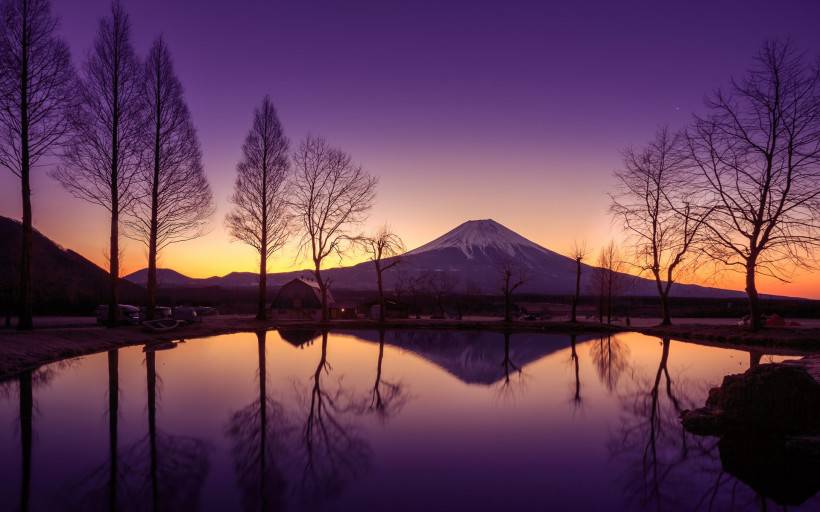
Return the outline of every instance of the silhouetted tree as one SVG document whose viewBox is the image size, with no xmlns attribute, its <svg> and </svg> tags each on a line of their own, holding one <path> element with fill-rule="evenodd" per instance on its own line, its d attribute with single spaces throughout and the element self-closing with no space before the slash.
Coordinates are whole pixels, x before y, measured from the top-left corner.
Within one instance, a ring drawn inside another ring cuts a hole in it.
<svg viewBox="0 0 820 512">
<path fill-rule="evenodd" d="M 791 269 L 808 266 L 820 241 L 820 125 L 820 71 L 816 62 L 809 62 L 789 42 L 768 42 L 757 55 L 754 65 L 742 80 L 732 81 L 728 90 L 719 90 L 707 101 L 708 115 L 697 118 L 688 139 L 690 152 L 699 175 L 700 191 L 708 195 L 705 204 L 714 210 L 706 222 L 706 254 L 723 267 L 744 272 L 752 329 L 762 328 L 761 312 L 756 281 L 758 274 L 785 281 Z"/>
<path fill-rule="evenodd" d="M 617 247 L 612 240 L 608 245 L 601 249 L 598 260 L 598 266 L 593 273 L 592 285 L 593 291 L 598 295 L 598 310 L 599 322 L 603 323 L 605 317 L 608 324 L 611 324 L 613 318 L 614 302 L 617 297 L 623 290 L 625 286 L 625 277 L 622 273 L 623 264 Z"/>
<path fill-rule="evenodd" d="M 153 43 L 144 67 L 145 82 L 142 92 L 146 118 L 146 124 L 143 139 L 146 165 L 142 168 L 139 189 L 132 207 L 131 216 L 126 221 L 128 228 L 126 235 L 145 244 L 148 250 L 147 313 L 149 319 L 153 319 L 156 304 L 157 260 L 160 251 L 171 244 L 189 240 L 201 236 L 213 211 L 212 194 L 204 172 L 199 141 L 183 96 L 183 88 L 174 71 L 170 53 L 164 40 L 160 38 Z"/>
<path fill-rule="evenodd" d="M 456 288 L 458 284 L 457 278 L 445 269 L 444 271 L 430 271 L 421 277 L 421 281 L 423 289 L 430 294 L 437 311 L 437 316 L 443 319 L 446 315 L 445 303 Z"/>
<path fill-rule="evenodd" d="M 577 241 L 573 244 L 572 257 L 576 263 L 576 269 L 575 292 L 571 307 L 571 315 L 570 322 L 577 323 L 577 308 L 580 298 L 582 263 L 587 254 L 586 243 L 578 243 Z"/>
<path fill-rule="evenodd" d="M 287 153 L 288 142 L 271 100 L 267 95 L 259 108 L 255 110 L 253 125 L 243 144 L 243 156 L 237 167 L 237 175 L 231 200 L 233 207 L 225 222 L 232 237 L 255 248 L 259 252 L 260 264 L 257 311 L 256 319 L 266 319 L 267 271 L 267 260 L 285 244 L 290 233 L 286 199 L 286 191 L 289 168 Z"/>
<path fill-rule="evenodd" d="M 383 281 L 383 273 L 399 264 L 401 260 L 397 257 L 405 250 L 403 242 L 399 236 L 391 231 L 389 227 L 385 225 L 374 234 L 370 236 L 358 236 L 356 242 L 361 245 L 369 259 L 373 262 L 376 272 L 380 308 L 379 317 L 379 322 L 384 322 L 385 318 L 385 309 L 386 305 L 385 301 Z"/>
<path fill-rule="evenodd" d="M 624 152 L 624 168 L 614 174 L 619 183 L 619 190 L 611 196 L 611 212 L 622 223 L 632 243 L 632 264 L 641 272 L 651 272 L 656 284 L 662 310 L 662 325 L 671 325 L 671 316 L 669 308 L 669 294 L 673 284 L 685 268 L 690 251 L 696 243 L 705 219 L 711 210 L 707 208 L 698 208 L 692 205 L 693 197 L 689 186 L 691 177 L 688 171 L 689 160 L 684 145 L 685 139 L 680 133 L 670 133 L 666 127 L 656 133 L 654 140 L 641 150 L 629 148 Z"/>
<path fill-rule="evenodd" d="M 119 228 L 121 214 L 130 207 L 135 197 L 142 149 L 141 139 L 144 127 L 143 94 L 143 72 L 130 41 L 130 24 L 128 16 L 116 0 L 112 5 L 110 17 L 101 19 L 93 48 L 86 63 L 76 92 L 80 105 L 72 119 L 72 135 L 63 153 L 63 164 L 52 174 L 66 189 L 76 197 L 101 206 L 110 212 L 110 240 L 108 252 L 110 264 L 110 286 L 108 316 L 109 325 L 115 324 L 119 313 L 117 292 L 120 269 Z"/>
<path fill-rule="evenodd" d="M 301 231 L 300 253 L 309 255 L 314 266 L 314 274 L 322 294 L 322 321 L 328 321 L 327 293 L 328 283 L 322 278 L 321 270 L 324 260 L 333 253 L 341 258 L 348 245 L 350 228 L 364 221 L 374 201 L 377 179 L 369 175 L 359 166 L 353 163 L 351 156 L 340 149 L 331 147 L 324 139 L 308 136 L 300 145 L 294 156 L 295 172 L 292 209 Z"/>
<path fill-rule="evenodd" d="M 67 129 L 75 78 L 68 47 L 56 34 L 58 20 L 52 13 L 49 0 L 4 0 L 0 6 L 0 165 L 10 170 L 21 182 L 22 210 L 22 243 L 20 256 L 18 300 L 19 316 L 17 327 L 21 329 L 32 329 L 31 260 L 33 229 L 31 197 L 31 172 L 43 156 L 49 155 L 53 147 L 62 141 Z"/>
<path fill-rule="evenodd" d="M 501 284 L 500 289 L 504 298 L 504 321 L 508 323 L 512 322 L 513 295 L 517 289 L 524 285 L 527 278 L 526 271 L 521 267 L 509 261 L 502 264 L 499 270 Z"/>
</svg>

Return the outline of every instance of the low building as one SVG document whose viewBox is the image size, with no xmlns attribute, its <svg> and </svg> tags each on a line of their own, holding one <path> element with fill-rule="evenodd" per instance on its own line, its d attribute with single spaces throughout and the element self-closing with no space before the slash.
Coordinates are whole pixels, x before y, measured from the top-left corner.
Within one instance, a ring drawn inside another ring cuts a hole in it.
<svg viewBox="0 0 820 512">
<path fill-rule="evenodd" d="M 300 277 L 292 280 L 282 286 L 279 290 L 271 305 L 271 315 L 273 319 L 284 320 L 321 320 L 322 314 L 322 293 L 317 281 L 304 277 Z M 332 295 L 328 289 L 327 294 L 328 309 L 332 311 L 335 307 L 335 302 Z"/>
</svg>

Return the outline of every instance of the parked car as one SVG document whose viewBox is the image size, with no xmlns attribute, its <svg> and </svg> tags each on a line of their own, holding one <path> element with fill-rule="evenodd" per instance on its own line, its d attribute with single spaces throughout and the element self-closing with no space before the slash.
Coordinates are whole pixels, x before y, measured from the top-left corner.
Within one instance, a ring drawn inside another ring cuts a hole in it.
<svg viewBox="0 0 820 512">
<path fill-rule="evenodd" d="M 138 307 L 131 305 L 119 304 L 119 323 L 124 324 L 138 325 L 140 323 L 141 319 L 140 311 Z M 99 305 L 96 309 L 96 318 L 98 324 L 103 325 L 107 323 L 108 319 L 108 305 Z"/>
<path fill-rule="evenodd" d="M 201 317 L 198 316 L 197 312 L 195 307 L 185 306 L 178 306 L 173 309 L 173 319 L 189 323 L 201 322 Z"/>
<path fill-rule="evenodd" d="M 194 308 L 196 312 L 198 317 L 207 316 L 214 316 L 219 315 L 219 311 L 215 308 L 206 306 L 198 306 Z"/>
<path fill-rule="evenodd" d="M 154 319 L 170 319 L 172 316 L 172 308 L 165 306 L 155 306 L 154 311 Z M 140 309 L 141 317 L 143 318 L 147 318 L 147 307 L 141 307 Z"/>
</svg>

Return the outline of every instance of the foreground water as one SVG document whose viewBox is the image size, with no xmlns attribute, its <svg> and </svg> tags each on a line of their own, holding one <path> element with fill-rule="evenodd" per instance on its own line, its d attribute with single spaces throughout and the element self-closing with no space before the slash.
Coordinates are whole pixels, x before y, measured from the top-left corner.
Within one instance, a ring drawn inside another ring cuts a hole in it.
<svg viewBox="0 0 820 512">
<path fill-rule="evenodd" d="M 714 438 L 695 437 L 681 430 L 678 411 L 703 405 L 709 388 L 719 384 L 724 375 L 782 358 L 627 334 L 610 337 L 470 332 L 361 332 L 349 333 L 242 333 L 189 341 L 164 351 L 131 347 L 49 365 L 0 385 L 0 508 L 40 510 L 352 510 L 700 510 L 749 510 L 799 504 L 800 510 L 820 510 L 820 497 L 775 489 L 763 477 L 732 469 L 732 454 Z"/>
</svg>

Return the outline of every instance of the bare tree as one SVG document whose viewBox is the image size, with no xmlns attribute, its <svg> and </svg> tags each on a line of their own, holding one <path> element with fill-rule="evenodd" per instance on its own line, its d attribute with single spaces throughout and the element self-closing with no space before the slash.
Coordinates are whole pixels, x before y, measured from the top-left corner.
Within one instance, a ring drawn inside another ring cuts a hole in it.
<svg viewBox="0 0 820 512">
<path fill-rule="evenodd" d="M 445 303 L 448 297 L 454 292 L 458 285 L 458 278 L 448 271 L 430 271 L 422 277 L 421 287 L 429 293 L 438 311 L 437 316 L 443 318 L 446 316 Z"/>
<path fill-rule="evenodd" d="M 614 307 L 614 301 L 623 290 L 624 286 L 623 264 L 617 247 L 613 240 L 608 245 L 601 249 L 598 260 L 598 267 L 593 274 L 592 285 L 592 291 L 598 296 L 598 310 L 599 322 L 603 323 L 605 316 L 608 324 L 612 322 Z"/>
<path fill-rule="evenodd" d="M 323 138 L 308 136 L 300 145 L 294 156 L 295 172 L 292 206 L 293 213 L 301 229 L 300 253 L 309 255 L 314 265 L 314 274 L 322 294 L 322 321 L 328 321 L 327 293 L 328 284 L 321 276 L 322 264 L 329 255 L 335 254 L 341 257 L 348 248 L 351 237 L 349 231 L 352 227 L 364 221 L 374 201 L 377 179 L 369 175 L 359 166 L 353 163 L 351 156 L 340 149 L 331 147 Z"/>
<path fill-rule="evenodd" d="M 517 289 L 524 285 L 527 278 L 526 271 L 518 265 L 508 261 L 502 264 L 499 270 L 500 276 L 500 287 L 504 300 L 504 321 L 508 323 L 512 322 L 513 295 Z"/>
<path fill-rule="evenodd" d="M 266 95 L 261 106 L 255 112 L 253 125 L 243 145 L 243 156 L 237 167 L 237 176 L 231 201 L 234 206 L 225 221 L 232 237 L 253 247 L 259 252 L 260 264 L 257 319 L 266 319 L 267 271 L 267 259 L 285 244 L 290 233 L 290 225 L 286 199 L 289 164 L 287 156 L 289 144 L 270 98 Z"/>
<path fill-rule="evenodd" d="M 713 212 L 706 224 L 706 253 L 722 267 L 744 273 L 752 328 L 759 329 L 762 325 L 756 277 L 763 274 L 785 282 L 791 270 L 809 265 L 813 260 L 813 252 L 820 244 L 820 72 L 817 64 L 811 64 L 787 42 L 768 42 L 759 53 L 753 66 L 742 80 L 732 81 L 728 90 L 719 90 L 707 101 L 708 115 L 696 118 L 688 143 L 703 189 L 709 196 Z"/>
<path fill-rule="evenodd" d="M 33 167 L 61 141 L 68 127 L 68 120 L 75 77 L 67 44 L 56 35 L 58 20 L 52 13 L 49 0 L 4 0 L 0 8 L 0 163 L 21 180 L 22 209 L 22 244 L 20 257 L 18 329 L 32 329 L 31 260 L 33 229 L 30 176 Z"/>
<path fill-rule="evenodd" d="M 193 239 L 202 235 L 214 210 L 212 195 L 202 164 L 202 155 L 198 138 L 183 96 L 183 88 L 174 71 L 170 54 L 164 39 L 160 38 L 151 46 L 144 68 L 145 79 L 143 91 L 146 116 L 146 127 L 144 138 L 145 161 L 151 164 L 143 167 L 140 189 L 132 206 L 131 216 L 125 222 L 128 228 L 126 235 L 146 244 L 148 252 L 147 301 L 147 317 L 153 320 L 156 303 L 157 261 L 160 251 L 171 244 Z"/>
<path fill-rule="evenodd" d="M 142 97 L 143 81 L 142 69 L 131 45 L 129 17 L 117 1 L 112 4 L 110 16 L 100 20 L 95 43 L 83 70 L 83 76 L 77 88 L 80 106 L 72 118 L 72 136 L 63 153 L 63 164 L 52 174 L 66 189 L 76 197 L 101 206 L 110 212 L 110 269 L 110 287 L 108 317 L 109 324 L 115 324 L 119 313 L 117 288 L 120 271 L 119 229 L 120 215 L 128 209 L 135 198 L 142 149 L 141 136 L 144 121 Z"/>
<path fill-rule="evenodd" d="M 401 261 L 398 256 L 405 251 L 404 243 L 398 235 L 391 231 L 390 227 L 386 225 L 377 231 L 374 235 L 357 237 L 357 243 L 361 245 L 369 259 L 373 262 L 376 272 L 380 309 L 379 314 L 379 322 L 384 322 L 385 318 L 385 301 L 383 285 L 383 272 L 398 265 Z"/>
<path fill-rule="evenodd" d="M 671 325 L 669 294 L 674 283 L 687 266 L 689 254 L 711 209 L 693 206 L 688 168 L 689 162 L 684 145 L 685 139 L 681 133 L 672 133 L 665 127 L 656 132 L 655 139 L 640 151 L 629 147 L 624 153 L 624 168 L 614 174 L 619 183 L 619 190 L 611 196 L 611 212 L 620 221 L 627 232 L 632 246 L 632 264 L 641 272 L 651 272 L 656 284 L 662 311 L 662 325 Z"/>
<path fill-rule="evenodd" d="M 585 241 L 580 243 L 576 241 L 573 245 L 572 256 L 576 263 L 576 271 L 575 292 L 572 303 L 571 310 L 571 317 L 570 321 L 573 323 L 577 323 L 577 308 L 580 298 L 581 279 L 582 267 L 582 262 L 587 255 L 588 251 Z"/>
</svg>

